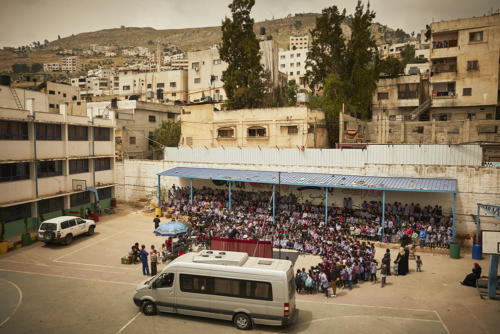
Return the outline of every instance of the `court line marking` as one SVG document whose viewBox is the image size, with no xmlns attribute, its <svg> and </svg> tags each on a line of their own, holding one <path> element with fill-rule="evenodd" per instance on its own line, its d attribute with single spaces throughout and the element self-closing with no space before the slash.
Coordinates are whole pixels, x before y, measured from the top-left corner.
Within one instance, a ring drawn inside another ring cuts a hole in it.
<svg viewBox="0 0 500 334">
<path fill-rule="evenodd" d="M 92 264 L 79 262 L 65 261 L 57 261 L 57 263 L 74 264 L 78 265 L 93 266 L 107 268 L 117 269 L 124 270 L 128 271 L 137 270 L 136 268 L 125 268 L 121 267 L 104 265 L 96 264 Z M 79 268 L 75 268 L 73 269 L 77 269 Z"/>
<path fill-rule="evenodd" d="M 18 302 L 13 311 L 8 315 L 6 319 L 3 320 L 0 324 L 0 328 L 11 319 L 12 316 L 16 313 L 22 302 L 23 296 L 22 291 L 18 285 L 11 281 L 3 278 L 0 278 L 0 280 L 2 280 L 12 285 L 16 288 L 19 295 L 19 297 Z"/>
<path fill-rule="evenodd" d="M 78 270 L 91 271 L 105 273 L 117 274 L 121 274 L 124 272 L 111 271 L 107 271 L 94 269 L 86 268 L 69 267 L 63 266 L 59 266 L 51 265 L 53 266 L 42 264 L 35 264 L 27 262 L 16 261 L 8 260 L 0 260 L 0 265 L 3 261 L 3 263 L 11 263 L 22 264 L 37 265 L 41 266 L 45 268 L 51 268 L 51 269 L 55 268 L 62 269 L 60 268 L 67 269 L 73 269 Z M 62 261 L 58 261 L 58 263 L 68 263 L 63 261 Z M 133 269 L 131 268 L 127 268 L 127 270 Z M 115 268 L 113 267 L 108 267 L 111 268 Z"/>
<path fill-rule="evenodd" d="M 450 332 L 448 328 L 443 320 L 439 314 L 435 309 L 434 311 L 442 324 L 444 327 L 447 333 L 450 334 Z M 478 320 L 477 317 L 476 319 Z"/>
<path fill-rule="evenodd" d="M 350 304 L 340 303 L 329 302 L 325 301 L 324 303 L 327 304 L 345 306 L 361 307 L 372 308 L 379 308 L 392 309 L 403 310 L 416 311 L 427 312 L 431 313 L 435 312 L 434 310 L 426 309 L 416 309 L 412 308 L 396 307 L 385 306 L 367 305 Z M 315 301 L 307 300 L 296 298 L 297 301 L 309 303 L 314 303 L 319 304 L 320 302 L 319 301 Z"/>
<path fill-rule="evenodd" d="M 141 313 L 142 312 L 138 312 L 135 316 L 126 323 L 116 334 L 122 333 Z"/>
<path fill-rule="evenodd" d="M 73 251 L 62 255 L 51 261 L 55 262 L 59 262 L 57 261 L 65 257 L 73 254 L 78 252 L 82 250 L 93 246 L 103 241 L 107 240 L 116 236 L 125 232 L 123 230 L 112 235 L 102 239 L 96 240 L 96 241 L 85 246 L 77 249 Z"/>
<path fill-rule="evenodd" d="M 136 285 L 140 283 L 131 283 L 125 282 L 111 281 L 95 279 L 91 279 L 76 277 L 68 276 L 53 274 L 40 273 L 25 271 L 12 270 L 4 269 L 0 268 L 0 271 L 27 274 L 43 276 L 61 278 L 73 279 L 87 281 L 108 283 L 125 285 L 134 286 L 138 286 Z"/>
</svg>

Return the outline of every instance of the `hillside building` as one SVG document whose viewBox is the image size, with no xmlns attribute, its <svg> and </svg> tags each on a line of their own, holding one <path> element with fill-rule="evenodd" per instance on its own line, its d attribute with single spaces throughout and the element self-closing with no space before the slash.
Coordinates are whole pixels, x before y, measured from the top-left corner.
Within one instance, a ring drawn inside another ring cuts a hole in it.
<svg viewBox="0 0 500 334">
<path fill-rule="evenodd" d="M 61 65 L 60 67 L 62 72 L 77 72 L 81 70 L 81 64 L 79 59 L 78 56 L 69 56 L 67 57 L 63 57 L 61 61 Z"/>
</svg>

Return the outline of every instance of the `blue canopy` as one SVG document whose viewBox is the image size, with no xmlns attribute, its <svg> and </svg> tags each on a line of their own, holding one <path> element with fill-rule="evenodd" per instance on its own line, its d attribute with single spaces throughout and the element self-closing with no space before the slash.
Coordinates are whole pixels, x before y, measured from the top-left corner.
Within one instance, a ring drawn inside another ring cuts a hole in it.
<svg viewBox="0 0 500 334">
<path fill-rule="evenodd" d="M 172 237 L 176 237 L 186 233 L 189 229 L 190 228 L 181 222 L 175 221 L 171 221 L 169 222 L 165 222 L 159 225 L 159 227 L 154 231 L 155 235 L 160 236 Z"/>
</svg>

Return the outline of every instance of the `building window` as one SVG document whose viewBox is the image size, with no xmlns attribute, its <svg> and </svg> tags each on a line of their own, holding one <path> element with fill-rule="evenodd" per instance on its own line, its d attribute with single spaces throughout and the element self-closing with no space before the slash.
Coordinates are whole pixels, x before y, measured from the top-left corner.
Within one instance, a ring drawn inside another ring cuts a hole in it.
<svg viewBox="0 0 500 334">
<path fill-rule="evenodd" d="M 36 126 L 36 136 L 37 140 L 61 140 L 61 125 L 59 124 L 51 124 L 37 123 Z"/>
<path fill-rule="evenodd" d="M 299 67 L 301 63 L 299 61 L 298 63 L 297 61 L 296 66 Z"/>
<path fill-rule="evenodd" d="M 95 159 L 94 162 L 95 171 L 110 170 L 111 168 L 111 162 L 110 158 L 97 158 L 99 159 Z"/>
<path fill-rule="evenodd" d="M 147 84 L 147 88 L 152 88 L 152 84 Z"/>
<path fill-rule="evenodd" d="M 149 117 L 149 122 L 154 122 L 152 123 L 156 122 L 156 117 L 153 115 L 149 115 L 148 119 Z"/>
<path fill-rule="evenodd" d="M 290 65 L 290 67 L 294 67 L 294 63 L 290 63 L 289 67 Z"/>
<path fill-rule="evenodd" d="M 78 193 L 70 195 L 70 206 L 73 207 L 90 203 L 90 192 L 88 191 Z"/>
<path fill-rule="evenodd" d="M 300 71 L 297 71 L 296 74 L 299 75 L 300 75 Z"/>
<path fill-rule="evenodd" d="M 281 68 L 285 68 L 285 64 L 281 64 L 280 66 Z"/>
<path fill-rule="evenodd" d="M 423 134 L 424 132 L 424 127 L 422 126 L 418 126 L 414 128 L 413 131 L 415 133 Z"/>
<path fill-rule="evenodd" d="M 191 146 L 193 145 L 193 138 L 191 137 L 186 137 L 186 145 Z"/>
<path fill-rule="evenodd" d="M 73 160 L 69 160 L 69 174 L 72 174 L 85 173 L 89 172 L 89 160 L 87 159 L 77 159 Z"/>
<path fill-rule="evenodd" d="M 418 84 L 414 83 L 410 84 L 398 84 L 398 99 L 414 99 L 418 98 Z"/>
<path fill-rule="evenodd" d="M 199 78 L 194 78 L 194 83 L 196 84 L 201 82 L 201 79 Z"/>
<path fill-rule="evenodd" d="M 221 60 L 219 59 L 215 59 L 214 61 L 213 59 L 213 64 L 216 65 L 221 64 Z"/>
<path fill-rule="evenodd" d="M 232 128 L 221 128 L 217 130 L 218 138 L 234 138 L 234 129 Z"/>
<path fill-rule="evenodd" d="M 55 104 L 49 104 L 49 108 L 55 108 Z"/>
<path fill-rule="evenodd" d="M 485 115 L 485 119 L 488 120 L 493 120 L 493 115 L 492 113 L 488 113 Z"/>
<path fill-rule="evenodd" d="M 257 137 L 266 137 L 266 128 L 264 127 L 259 127 L 255 126 L 257 127 L 252 127 L 248 128 L 247 132 L 247 136 L 250 137 L 254 138 Z"/>
<path fill-rule="evenodd" d="M 134 145 L 136 144 L 136 137 L 129 137 L 129 144 Z"/>
<path fill-rule="evenodd" d="M 193 62 L 192 65 L 192 69 L 198 70 L 200 65 L 199 66 L 199 62 Z"/>
<path fill-rule="evenodd" d="M 39 208 L 39 213 L 44 214 L 48 213 L 62 210 L 64 207 L 64 197 L 55 197 L 57 198 L 52 198 L 44 200 L 42 200 L 38 202 Z"/>
<path fill-rule="evenodd" d="M 112 187 L 108 187 L 106 188 L 102 188 L 97 190 L 99 198 L 99 200 L 108 199 L 112 197 Z"/>
<path fill-rule="evenodd" d="M 130 90 L 130 85 L 125 85 L 122 87 L 122 91 L 123 90 L 125 91 Z"/>
<path fill-rule="evenodd" d="M 473 60 L 471 61 L 467 61 L 467 71 L 475 71 L 479 70 L 479 65 L 477 60 Z"/>
<path fill-rule="evenodd" d="M 444 114 L 439 114 L 438 119 L 440 121 L 447 121 L 448 119 L 448 115 L 443 113 Z"/>
<path fill-rule="evenodd" d="M 387 100 L 389 97 L 389 93 L 387 92 L 378 92 L 377 94 L 377 98 L 379 101 L 382 100 Z"/>
<path fill-rule="evenodd" d="M 476 31 L 478 32 L 473 32 L 469 33 L 469 41 L 472 42 L 476 42 L 483 41 L 483 31 Z"/>
<path fill-rule="evenodd" d="M 94 127 L 94 140 L 97 141 L 110 141 L 110 136 L 111 130 L 110 128 L 100 127 Z"/>
<path fill-rule="evenodd" d="M 49 94 L 51 95 L 55 95 L 55 91 L 53 90 L 49 90 Z"/>
<path fill-rule="evenodd" d="M 300 57 L 302 55 L 299 53 L 297 53 L 297 57 Z M 300 65 L 300 63 L 297 64 Z"/>
<path fill-rule="evenodd" d="M 0 216 L 2 220 L 6 223 L 13 221 L 20 220 L 24 218 L 25 217 L 31 217 L 31 203 L 27 203 L 25 204 L 17 205 L 13 206 L 0 208 Z"/>
<path fill-rule="evenodd" d="M 28 124 L 24 122 L 6 121 L 0 121 L 0 140 L 28 140 Z"/>
<path fill-rule="evenodd" d="M 157 88 L 164 88 L 164 83 L 157 83 Z"/>
<path fill-rule="evenodd" d="M 176 82 L 170 82 L 170 86 L 171 88 L 175 88 L 176 86 Z"/>
<path fill-rule="evenodd" d="M 461 95 L 466 96 L 471 96 L 472 94 L 472 88 L 463 88 L 463 94 Z"/>
<path fill-rule="evenodd" d="M 296 126 L 287 126 L 287 131 L 288 135 L 293 135 L 298 134 L 298 126 L 294 125 Z"/>
<path fill-rule="evenodd" d="M 172 97 L 176 97 L 176 93 L 174 92 L 172 93 L 171 94 Z"/>
<path fill-rule="evenodd" d="M 289 75 L 293 75 L 293 71 L 289 73 L 291 74 Z"/>
<path fill-rule="evenodd" d="M 40 178 L 59 176 L 63 175 L 63 165 L 61 160 L 56 160 L 58 161 L 39 161 L 37 164 L 37 176 Z"/>
<path fill-rule="evenodd" d="M 30 178 L 29 163 L 25 162 L 26 163 L 20 163 L 0 164 L 0 182 L 5 182 L 21 180 L 25 180 Z"/>
<path fill-rule="evenodd" d="M 69 126 L 68 127 L 68 139 L 74 141 L 87 141 L 88 139 L 88 127 L 84 126 L 77 126 L 71 125 Z"/>
</svg>

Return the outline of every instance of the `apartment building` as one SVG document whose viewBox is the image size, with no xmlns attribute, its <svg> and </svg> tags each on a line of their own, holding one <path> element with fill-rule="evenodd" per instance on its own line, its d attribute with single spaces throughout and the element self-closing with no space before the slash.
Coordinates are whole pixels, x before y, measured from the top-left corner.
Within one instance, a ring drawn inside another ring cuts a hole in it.
<svg viewBox="0 0 500 334">
<path fill-rule="evenodd" d="M 188 101 L 188 71 L 184 70 L 170 70 L 172 71 L 138 73 L 126 74 L 126 72 L 121 72 L 119 76 L 118 93 L 120 97 L 130 98 L 130 96 L 137 96 L 141 99 L 156 103 L 163 102 L 169 102 L 179 101 L 184 102 Z"/>
<path fill-rule="evenodd" d="M 65 83 L 49 82 L 44 82 L 38 86 L 37 90 L 48 95 L 49 112 L 54 113 L 59 113 L 61 105 L 68 102 L 80 100 L 80 95 L 78 87 L 75 87 L 71 85 Z"/>
<path fill-rule="evenodd" d="M 117 117 L 116 121 L 117 125 L 115 133 L 116 149 L 117 156 L 132 159 L 147 159 L 156 158 L 153 153 L 153 143 L 151 140 L 156 129 L 161 126 L 163 121 L 180 121 L 181 106 L 177 106 L 161 104 L 129 100 L 131 101 L 118 101 L 114 109 Z M 89 107 L 99 106 L 100 107 L 111 107 L 111 102 L 97 102 L 88 104 Z"/>
<path fill-rule="evenodd" d="M 44 63 L 43 66 L 43 71 L 46 72 L 57 72 L 61 71 L 61 68 L 59 63 Z"/>
<path fill-rule="evenodd" d="M 214 111 L 212 105 L 192 105 L 183 107 L 181 115 L 181 139 L 180 146 L 199 147 L 256 147 L 296 148 L 301 150 L 305 148 L 328 148 L 328 141 L 324 113 L 319 110 L 315 110 L 303 107 L 244 109 L 227 111 Z"/>
<path fill-rule="evenodd" d="M 70 56 L 66 57 L 63 57 L 61 61 L 61 71 L 72 72 L 77 72 L 81 70 L 81 64 L 79 59 L 78 56 Z"/>
<path fill-rule="evenodd" d="M 19 89 L 0 85 L 0 186 L 0 216 L 6 227 L 5 238 L 24 232 L 24 218 L 28 218 L 28 225 L 31 230 L 37 228 L 40 216 L 46 219 L 61 215 L 63 209 L 67 212 L 78 212 L 95 201 L 97 194 L 103 208 L 108 207 L 114 194 L 114 113 L 101 113 L 97 110 L 89 112 L 85 109 L 84 102 L 78 101 L 61 104 L 59 113 L 49 112 L 49 95 L 41 92 Z"/>
<path fill-rule="evenodd" d="M 307 89 L 304 79 L 307 70 L 306 65 L 307 55 L 308 49 L 296 49 L 284 50 L 280 49 L 279 54 L 279 71 L 287 75 L 288 77 L 288 82 L 295 80 L 296 84 L 302 89 Z"/>
<path fill-rule="evenodd" d="M 411 45 L 415 47 L 416 50 L 417 48 L 417 43 L 416 41 L 412 41 L 410 42 L 391 44 L 384 44 L 380 46 L 377 47 L 379 54 L 382 59 L 384 59 L 390 56 L 393 57 L 397 58 L 401 58 L 401 52 L 405 47 L 407 45 Z"/>
<path fill-rule="evenodd" d="M 188 60 L 188 102 L 197 102 L 210 99 L 214 101 L 223 101 L 226 97 L 226 95 L 223 87 L 222 76 L 228 65 L 220 59 L 218 48 L 219 47 L 215 45 L 207 50 L 188 52 L 187 56 Z"/>
<path fill-rule="evenodd" d="M 289 48 L 290 50 L 303 49 L 308 49 L 309 47 L 309 37 L 308 35 L 304 35 L 302 36 L 290 36 Z"/>
</svg>

